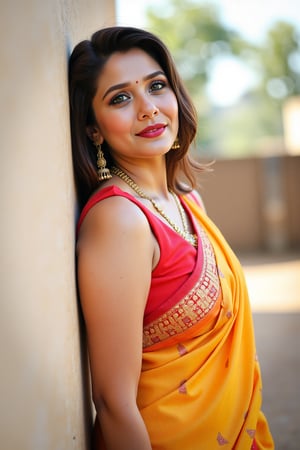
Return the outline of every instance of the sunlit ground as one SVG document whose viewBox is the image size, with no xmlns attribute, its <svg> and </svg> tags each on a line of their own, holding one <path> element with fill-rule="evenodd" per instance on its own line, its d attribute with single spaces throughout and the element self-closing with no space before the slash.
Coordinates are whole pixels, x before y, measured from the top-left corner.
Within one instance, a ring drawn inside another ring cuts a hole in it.
<svg viewBox="0 0 300 450">
<path fill-rule="evenodd" d="M 244 270 L 247 282 L 251 304 L 254 312 L 261 312 L 265 311 L 272 312 L 287 312 L 296 311 L 300 312 L 300 253 L 295 253 L 280 255 L 262 255 L 246 257 L 240 257 Z"/>
<path fill-rule="evenodd" d="M 258 355 L 263 379 L 263 410 L 267 417 L 274 438 L 276 450 L 299 450 L 300 434 L 299 424 L 300 420 L 300 384 L 299 380 L 300 364 L 300 353 L 299 349 L 300 337 L 300 252 L 280 255 L 262 255 L 240 256 L 246 277 L 252 306 Z"/>
</svg>

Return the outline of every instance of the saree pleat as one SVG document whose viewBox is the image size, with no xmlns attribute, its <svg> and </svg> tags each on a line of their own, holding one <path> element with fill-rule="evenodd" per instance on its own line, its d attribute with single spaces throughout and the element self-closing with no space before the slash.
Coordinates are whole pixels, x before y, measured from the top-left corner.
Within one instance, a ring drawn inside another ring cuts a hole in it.
<svg viewBox="0 0 300 450">
<path fill-rule="evenodd" d="M 260 410 L 262 401 L 262 387 L 260 369 L 257 359 L 250 306 L 244 275 L 238 260 L 217 228 L 188 195 L 183 199 L 207 235 L 213 247 L 221 285 L 221 296 L 217 315 L 213 311 L 207 315 L 208 320 L 206 328 L 201 320 L 190 328 L 177 336 L 177 341 L 165 339 L 160 345 L 146 348 L 143 354 L 143 363 L 138 392 L 138 404 L 149 433 L 153 450 L 212 450 L 222 448 L 241 450 L 250 450 L 255 438 L 256 446 L 262 450 L 275 448 L 266 421 Z"/>
</svg>

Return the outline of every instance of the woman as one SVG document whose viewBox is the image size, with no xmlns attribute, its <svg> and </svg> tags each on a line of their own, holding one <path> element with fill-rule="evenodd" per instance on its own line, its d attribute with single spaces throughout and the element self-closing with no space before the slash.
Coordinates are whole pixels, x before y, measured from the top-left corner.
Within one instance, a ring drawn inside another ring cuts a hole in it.
<svg viewBox="0 0 300 450">
<path fill-rule="evenodd" d="M 261 377 L 256 356 L 251 315 L 245 282 L 240 265 L 219 231 L 207 216 L 195 188 L 196 175 L 204 169 L 189 158 L 188 152 L 196 133 L 196 114 L 167 48 L 158 38 L 146 31 L 128 27 L 111 27 L 99 31 L 75 47 L 70 60 L 70 99 L 73 154 L 76 185 L 82 211 L 79 219 L 77 248 L 79 294 L 87 330 L 93 396 L 96 412 L 93 440 L 93 449 L 120 450 L 213 450 L 221 447 L 242 450 L 274 448 L 267 423 L 261 411 Z"/>
</svg>

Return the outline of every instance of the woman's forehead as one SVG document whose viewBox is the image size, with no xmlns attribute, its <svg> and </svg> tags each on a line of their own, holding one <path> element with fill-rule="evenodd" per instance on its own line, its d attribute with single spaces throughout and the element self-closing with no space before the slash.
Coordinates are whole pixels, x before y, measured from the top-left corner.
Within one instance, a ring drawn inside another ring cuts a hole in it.
<svg viewBox="0 0 300 450">
<path fill-rule="evenodd" d="M 125 52 L 114 52 L 107 61 L 99 77 L 99 87 L 102 85 L 107 84 L 140 82 L 141 81 L 150 74 L 158 71 L 162 71 L 161 67 L 154 58 L 144 51 L 138 48 L 134 48 Z"/>
</svg>

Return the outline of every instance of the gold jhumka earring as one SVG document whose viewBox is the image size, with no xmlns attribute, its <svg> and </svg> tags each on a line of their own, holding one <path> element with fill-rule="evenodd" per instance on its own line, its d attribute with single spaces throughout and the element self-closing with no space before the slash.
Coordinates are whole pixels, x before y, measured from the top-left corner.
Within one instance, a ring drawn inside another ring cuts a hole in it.
<svg viewBox="0 0 300 450">
<path fill-rule="evenodd" d="M 101 144 L 94 143 L 94 144 L 97 149 L 97 163 L 98 171 L 97 169 L 98 176 L 98 180 L 101 181 L 106 180 L 112 178 L 109 168 L 106 167 L 106 159 L 104 158 L 104 154 L 101 148 Z"/>
<path fill-rule="evenodd" d="M 176 150 L 180 149 L 180 145 L 178 137 L 177 136 L 171 148 L 172 150 Z"/>
</svg>

